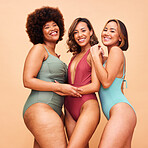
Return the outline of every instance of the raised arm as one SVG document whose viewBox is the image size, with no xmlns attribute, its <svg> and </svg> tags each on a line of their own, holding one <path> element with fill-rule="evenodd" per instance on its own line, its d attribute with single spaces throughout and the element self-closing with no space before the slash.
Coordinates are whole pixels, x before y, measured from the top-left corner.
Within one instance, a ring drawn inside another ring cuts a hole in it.
<svg viewBox="0 0 148 148">
<path fill-rule="evenodd" d="M 99 56 L 102 53 L 100 52 L 102 51 L 98 50 L 98 46 L 93 46 L 91 49 L 91 53 L 92 57 L 96 72 L 97 76 L 101 83 L 104 88 L 106 88 L 110 87 L 110 86 L 119 73 L 120 70 L 121 72 L 121 67 L 123 66 L 124 60 L 124 56 L 122 50 L 120 48 L 115 46 L 111 48 L 107 62 L 105 64 L 105 68 L 104 68 L 100 59 Z"/>
</svg>

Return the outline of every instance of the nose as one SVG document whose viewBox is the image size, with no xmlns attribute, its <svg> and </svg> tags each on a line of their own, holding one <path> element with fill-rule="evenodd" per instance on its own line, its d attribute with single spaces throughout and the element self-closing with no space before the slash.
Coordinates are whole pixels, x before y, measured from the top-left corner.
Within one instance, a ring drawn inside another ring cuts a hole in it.
<svg viewBox="0 0 148 148">
<path fill-rule="evenodd" d="M 105 35 L 109 35 L 109 31 L 108 30 L 104 32 Z"/>
<path fill-rule="evenodd" d="M 54 29 L 53 25 L 52 27 L 51 25 L 50 30 L 53 31 Z"/>
<path fill-rule="evenodd" d="M 78 35 L 80 38 L 83 34 L 84 33 L 80 31 L 78 34 Z"/>
</svg>

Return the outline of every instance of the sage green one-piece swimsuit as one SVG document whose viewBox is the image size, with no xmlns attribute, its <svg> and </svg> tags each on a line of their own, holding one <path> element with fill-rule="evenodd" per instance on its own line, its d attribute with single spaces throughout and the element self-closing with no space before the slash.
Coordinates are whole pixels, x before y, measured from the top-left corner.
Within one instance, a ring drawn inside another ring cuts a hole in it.
<svg viewBox="0 0 148 148">
<path fill-rule="evenodd" d="M 59 82 L 60 83 L 65 83 L 67 79 L 67 65 L 61 61 L 61 60 L 54 56 L 50 54 L 46 48 L 47 47 L 44 47 L 46 50 L 48 54 L 48 58 L 44 61 L 43 62 L 40 70 L 37 76 L 38 79 L 43 80 L 49 82 L 54 82 L 55 80 Z M 62 107 L 64 103 L 64 97 L 57 94 L 51 91 L 40 91 L 32 90 L 25 104 L 23 111 L 23 117 L 24 115 L 26 110 L 32 105 L 36 103 L 43 103 L 48 104 L 60 117 L 62 113 Z"/>
</svg>

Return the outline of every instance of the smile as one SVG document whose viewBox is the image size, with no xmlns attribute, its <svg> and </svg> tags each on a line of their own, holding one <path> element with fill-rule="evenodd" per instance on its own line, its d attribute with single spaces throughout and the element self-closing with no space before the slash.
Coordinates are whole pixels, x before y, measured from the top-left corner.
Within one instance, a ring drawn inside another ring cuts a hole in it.
<svg viewBox="0 0 148 148">
<path fill-rule="evenodd" d="M 112 38 L 109 37 L 104 37 L 104 41 L 108 41 Z"/>
<path fill-rule="evenodd" d="M 79 42 L 84 42 L 85 40 L 83 37 L 82 39 L 78 39 Z"/>
<path fill-rule="evenodd" d="M 54 36 L 58 34 L 58 31 L 53 31 L 48 35 Z"/>
</svg>

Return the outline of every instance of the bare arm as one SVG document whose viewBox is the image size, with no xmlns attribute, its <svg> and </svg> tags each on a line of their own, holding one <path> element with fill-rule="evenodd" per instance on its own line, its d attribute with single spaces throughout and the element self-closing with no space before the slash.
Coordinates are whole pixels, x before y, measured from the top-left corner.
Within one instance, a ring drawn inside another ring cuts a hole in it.
<svg viewBox="0 0 148 148">
<path fill-rule="evenodd" d="M 52 82 L 48 82 L 41 80 L 37 78 L 36 78 L 39 71 L 41 67 L 43 62 L 45 59 L 46 52 L 44 48 L 41 44 L 36 44 L 38 45 L 34 45 L 28 54 L 28 55 L 25 62 L 23 76 L 23 82 L 25 87 L 28 88 L 35 90 L 42 91 L 50 91 L 57 92 L 59 91 L 67 94 L 68 95 L 78 95 L 77 90 L 77 88 L 69 85 L 67 84 L 61 84 Z"/>
<path fill-rule="evenodd" d="M 96 73 L 98 78 L 102 84 L 104 88 L 108 88 L 113 82 L 114 80 L 117 76 L 124 61 L 124 56 L 122 50 L 118 47 L 112 47 L 111 52 L 110 50 L 109 56 L 107 62 L 105 66 L 105 68 L 104 68 L 100 59 L 98 55 L 102 54 L 101 53 L 101 52 L 102 51 L 98 50 L 98 46 L 93 46 L 91 49 L 91 53 L 93 60 L 93 62 L 95 66 Z"/>
<path fill-rule="evenodd" d="M 88 94 L 96 92 L 98 92 L 100 88 L 100 83 L 98 79 L 96 74 L 94 65 L 91 57 L 90 56 L 91 68 L 92 66 L 91 77 L 91 83 L 87 85 L 85 85 L 79 88 L 83 89 L 80 91 L 78 91 L 82 94 Z"/>
</svg>

